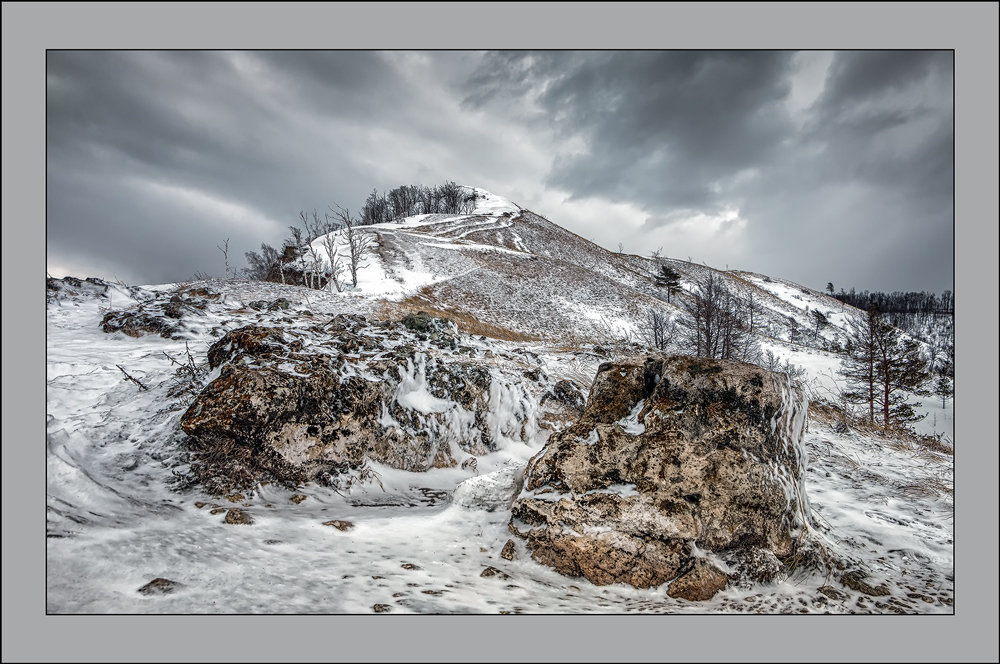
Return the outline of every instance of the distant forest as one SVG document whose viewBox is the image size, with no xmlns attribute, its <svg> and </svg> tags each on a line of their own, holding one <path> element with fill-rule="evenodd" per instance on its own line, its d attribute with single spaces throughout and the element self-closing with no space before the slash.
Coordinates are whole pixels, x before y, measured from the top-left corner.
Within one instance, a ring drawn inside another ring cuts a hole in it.
<svg viewBox="0 0 1000 664">
<path fill-rule="evenodd" d="M 850 291 L 841 290 L 832 296 L 839 300 L 862 310 L 867 310 L 873 307 L 883 315 L 902 314 L 931 314 L 936 315 L 945 314 L 950 315 L 954 313 L 954 299 L 951 290 L 946 290 L 940 295 L 930 292 L 906 292 L 896 291 L 889 293 L 865 290 L 857 293 L 853 287 Z"/>
<path fill-rule="evenodd" d="M 929 292 L 907 292 L 895 291 L 890 293 L 866 291 L 857 292 L 853 289 L 834 293 L 832 284 L 828 284 L 827 289 L 834 298 L 865 311 L 876 311 L 879 317 L 912 336 L 930 344 L 930 366 L 937 374 L 954 375 L 954 299 L 952 291 L 947 290 L 939 295 Z"/>
</svg>

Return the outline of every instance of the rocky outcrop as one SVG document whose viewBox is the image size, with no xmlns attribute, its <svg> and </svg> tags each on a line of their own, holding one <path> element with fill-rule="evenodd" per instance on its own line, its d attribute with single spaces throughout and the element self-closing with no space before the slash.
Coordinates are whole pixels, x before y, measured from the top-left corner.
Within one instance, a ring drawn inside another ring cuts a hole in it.
<svg viewBox="0 0 1000 664">
<path fill-rule="evenodd" d="M 461 338 L 452 322 L 413 315 L 401 323 L 370 323 L 358 315 L 339 315 L 322 325 L 307 327 L 246 326 L 229 332 L 208 350 L 209 365 L 220 374 L 200 392 L 180 420 L 196 458 L 192 468 L 216 492 L 252 487 L 263 479 L 294 484 L 315 479 L 335 482 L 336 476 L 361 467 L 366 459 L 409 471 L 422 471 L 432 467 L 450 467 L 503 446 L 530 440 L 539 430 L 539 402 L 555 381 L 542 375 L 538 383 L 524 384 L 517 367 L 525 362 L 513 356 L 498 364 L 494 350 L 458 345 Z"/>
<path fill-rule="evenodd" d="M 186 327 L 181 320 L 187 316 L 205 310 L 209 302 L 218 299 L 219 295 L 204 288 L 189 287 L 179 289 L 170 295 L 162 294 L 152 294 L 132 308 L 107 312 L 100 323 L 102 330 L 107 333 L 121 332 L 132 337 L 139 337 L 149 334 L 157 334 L 167 339 L 182 338 L 186 336 Z"/>
<path fill-rule="evenodd" d="M 583 414 L 576 423 L 551 437 L 545 448 L 528 463 L 523 489 L 512 505 L 511 531 L 525 538 L 534 559 L 567 575 L 582 576 L 599 585 L 622 582 L 643 588 L 671 582 L 676 596 L 705 600 L 723 586 L 729 573 L 739 577 L 741 568 L 762 578 L 775 578 L 779 573 L 772 564 L 794 552 L 808 513 L 802 482 L 805 460 L 801 440 L 807 410 L 803 392 L 785 376 L 742 363 L 669 356 L 600 366 Z M 730 569 L 723 561 L 729 555 L 743 567 Z M 707 554 L 721 558 L 714 566 Z"/>
</svg>

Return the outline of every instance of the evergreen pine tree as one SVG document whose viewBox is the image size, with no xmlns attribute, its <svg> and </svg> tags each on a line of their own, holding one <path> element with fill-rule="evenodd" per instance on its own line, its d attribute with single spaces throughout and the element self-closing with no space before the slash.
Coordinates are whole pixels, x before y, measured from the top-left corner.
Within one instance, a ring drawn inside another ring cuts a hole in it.
<svg viewBox="0 0 1000 664">
<path fill-rule="evenodd" d="M 876 310 L 870 309 L 860 321 L 852 319 L 848 321 L 849 331 L 840 373 L 847 379 L 849 388 L 843 396 L 849 403 L 868 406 L 868 423 L 874 425 L 875 417 L 876 383 L 876 359 L 877 347 L 876 336 L 880 323 L 880 318 Z"/>
<path fill-rule="evenodd" d="M 935 385 L 934 394 L 942 398 L 942 408 L 946 407 L 946 400 L 954 395 L 954 389 L 952 381 L 947 375 L 939 374 Z"/>
<path fill-rule="evenodd" d="M 670 267 L 665 265 L 660 265 L 660 274 L 656 275 L 655 280 L 656 285 L 663 288 L 666 288 L 667 292 L 668 302 L 670 302 L 672 294 L 678 292 L 680 288 L 681 276 L 677 271 Z"/>
<path fill-rule="evenodd" d="M 895 426 L 905 425 L 923 419 L 913 408 L 918 404 L 908 401 L 908 394 L 928 394 L 923 387 L 929 377 L 926 360 L 922 357 L 919 343 L 903 335 L 901 331 L 883 318 L 873 306 L 860 322 L 850 322 L 851 332 L 846 356 L 840 372 L 848 381 L 851 388 L 845 395 L 849 403 L 867 404 L 869 422 L 874 424 L 877 405 L 883 430 L 887 432 Z"/>
</svg>

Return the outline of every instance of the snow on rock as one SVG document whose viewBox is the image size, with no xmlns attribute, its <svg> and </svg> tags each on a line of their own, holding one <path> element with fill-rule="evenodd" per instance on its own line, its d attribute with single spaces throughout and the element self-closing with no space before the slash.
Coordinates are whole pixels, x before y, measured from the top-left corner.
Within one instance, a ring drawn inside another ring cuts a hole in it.
<svg viewBox="0 0 1000 664">
<path fill-rule="evenodd" d="M 525 382 L 511 357 L 511 368 L 481 361 L 475 348 L 463 344 L 452 323 L 421 314 L 405 317 L 402 323 L 369 323 L 361 316 L 338 315 L 328 322 L 293 331 L 272 327 L 250 326 L 230 331 L 207 351 L 212 367 L 221 367 L 218 377 L 207 384 L 180 420 L 195 456 L 194 471 L 218 492 L 251 488 L 261 481 L 303 482 L 359 468 L 366 459 L 409 471 L 455 466 L 465 454 L 484 454 L 533 441 L 540 431 L 538 416 L 540 402 L 556 382 L 551 379 Z"/>
<path fill-rule="evenodd" d="M 690 566 L 690 544 L 717 553 L 754 547 L 767 550 L 784 559 L 794 554 L 805 534 L 809 515 L 803 483 L 805 454 L 801 444 L 807 407 L 802 390 L 782 374 L 772 374 L 750 364 L 675 356 L 601 365 L 584 414 L 577 423 L 554 435 L 528 465 L 523 490 L 512 507 L 512 528 L 526 538 L 534 559 L 565 574 L 582 576 L 599 585 L 623 582 L 639 587 L 652 587 L 681 577 L 684 598 L 706 600 L 725 585 L 725 575 L 702 563 Z"/>
<path fill-rule="evenodd" d="M 453 504 L 467 509 L 493 511 L 498 509 L 507 510 L 518 492 L 522 481 L 523 465 L 515 462 L 508 462 L 498 470 L 492 472 L 467 479 L 457 486 L 452 497 Z"/>
</svg>

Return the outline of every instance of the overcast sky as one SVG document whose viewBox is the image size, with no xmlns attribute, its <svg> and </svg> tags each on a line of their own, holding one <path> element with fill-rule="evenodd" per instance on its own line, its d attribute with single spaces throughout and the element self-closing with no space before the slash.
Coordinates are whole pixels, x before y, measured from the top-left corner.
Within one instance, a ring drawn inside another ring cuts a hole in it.
<svg viewBox="0 0 1000 664">
<path fill-rule="evenodd" d="M 301 210 L 324 209 L 334 202 L 356 210 L 369 192 L 407 184 L 435 185 L 449 180 L 490 189 L 605 247 L 644 255 L 661 246 L 665 256 L 783 277 L 820 290 L 831 280 L 837 288 L 940 291 L 953 288 L 953 57 L 951 51 L 777 51 L 229 52 L 49 51 L 47 59 L 47 269 L 51 275 L 118 277 L 133 283 L 162 283 L 224 273 L 218 245 L 230 237 L 230 261 L 244 267 L 243 253 L 265 242 L 278 246 Z"/>
</svg>

